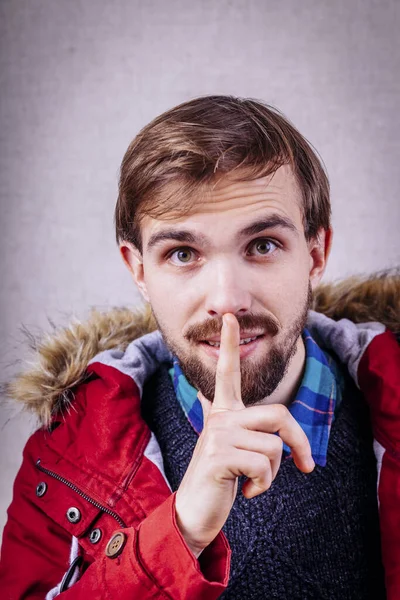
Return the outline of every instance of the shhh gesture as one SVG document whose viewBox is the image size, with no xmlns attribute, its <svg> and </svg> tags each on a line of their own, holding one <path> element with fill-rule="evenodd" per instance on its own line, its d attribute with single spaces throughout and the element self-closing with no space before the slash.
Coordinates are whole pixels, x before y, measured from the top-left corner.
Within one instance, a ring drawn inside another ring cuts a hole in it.
<svg viewBox="0 0 400 600">
<path fill-rule="evenodd" d="M 176 513 L 178 525 L 188 545 L 196 557 L 210 544 L 222 528 L 230 512 L 236 496 L 239 475 L 248 477 L 242 489 L 244 496 L 251 499 L 267 490 L 276 476 L 281 462 L 283 441 L 290 447 L 296 466 L 305 473 L 311 472 L 315 466 L 312 458 L 310 445 L 304 432 L 284 405 L 279 404 L 244 407 L 241 396 L 240 350 L 240 331 L 238 322 L 233 314 L 224 314 L 216 376 L 215 397 L 212 403 L 199 393 L 199 398 L 203 406 L 204 427 L 196 446 L 190 463 L 176 495 Z"/>
</svg>

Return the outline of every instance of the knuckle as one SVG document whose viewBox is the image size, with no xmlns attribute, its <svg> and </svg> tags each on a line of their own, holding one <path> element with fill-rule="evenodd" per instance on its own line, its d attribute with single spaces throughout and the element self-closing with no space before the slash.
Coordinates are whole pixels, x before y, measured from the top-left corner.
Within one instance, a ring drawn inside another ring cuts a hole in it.
<svg viewBox="0 0 400 600">
<path fill-rule="evenodd" d="M 224 468 L 226 465 L 226 457 L 224 453 L 215 445 L 210 445 L 206 450 L 202 457 L 202 469 L 206 472 L 212 474 L 217 474 L 224 470 Z"/>
<path fill-rule="evenodd" d="M 203 430 L 204 450 L 205 454 L 211 459 L 213 459 L 217 456 L 219 456 L 228 445 L 230 439 L 228 430 L 225 423 L 218 414 L 213 415 L 212 422 L 207 423 L 207 429 Z"/>
<path fill-rule="evenodd" d="M 256 454 L 253 460 L 253 466 L 256 471 L 257 472 L 262 475 L 264 475 L 270 468 L 270 461 L 268 457 L 268 456 L 261 454 Z"/>
<path fill-rule="evenodd" d="M 208 431 L 214 434 L 227 429 L 227 423 L 229 420 L 229 411 L 223 410 L 218 410 L 220 411 L 211 412 L 208 417 L 207 426 Z"/>
<path fill-rule="evenodd" d="M 274 435 L 273 437 L 274 439 L 272 444 L 273 446 L 273 451 L 277 454 L 281 454 L 283 450 L 283 441 L 281 437 L 277 435 Z"/>
<path fill-rule="evenodd" d="M 279 422 L 287 420 L 291 415 L 288 409 L 285 405 L 281 404 L 278 404 L 274 405 L 274 411 L 275 417 Z"/>
<path fill-rule="evenodd" d="M 277 452 L 282 452 L 283 446 L 283 442 L 282 438 L 278 435 L 274 433 L 269 433 L 271 434 L 266 434 L 264 441 L 264 450 L 265 448 L 264 454 L 268 456 L 272 454 L 274 457 Z"/>
<path fill-rule="evenodd" d="M 269 488 L 272 482 L 272 472 L 271 468 L 270 461 L 265 457 L 263 458 L 267 460 L 260 461 L 260 465 L 255 474 L 254 479 L 258 481 L 258 486 L 265 490 Z"/>
</svg>

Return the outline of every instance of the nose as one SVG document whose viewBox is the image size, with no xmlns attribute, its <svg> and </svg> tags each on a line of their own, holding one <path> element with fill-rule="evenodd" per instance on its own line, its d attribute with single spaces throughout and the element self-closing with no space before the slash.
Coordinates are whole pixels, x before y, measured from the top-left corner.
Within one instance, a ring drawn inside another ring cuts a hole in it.
<svg viewBox="0 0 400 600">
<path fill-rule="evenodd" d="M 249 311 L 251 307 L 251 296 L 249 286 L 245 279 L 237 268 L 229 264 L 214 265 L 212 272 L 207 274 L 206 293 L 205 307 L 208 314 L 213 317 L 221 316 L 226 313 L 241 314 Z"/>
</svg>

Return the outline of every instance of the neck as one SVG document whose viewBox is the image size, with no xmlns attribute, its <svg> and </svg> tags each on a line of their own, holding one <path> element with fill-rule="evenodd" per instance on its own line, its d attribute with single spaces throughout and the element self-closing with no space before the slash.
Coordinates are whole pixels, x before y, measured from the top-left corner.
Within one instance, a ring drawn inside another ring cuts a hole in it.
<svg viewBox="0 0 400 600">
<path fill-rule="evenodd" d="M 291 403 L 301 383 L 303 377 L 305 365 L 305 346 L 301 335 L 297 342 L 296 352 L 291 359 L 286 373 L 282 380 L 273 393 L 259 403 L 268 405 L 273 404 L 283 404 L 287 406 Z"/>
</svg>

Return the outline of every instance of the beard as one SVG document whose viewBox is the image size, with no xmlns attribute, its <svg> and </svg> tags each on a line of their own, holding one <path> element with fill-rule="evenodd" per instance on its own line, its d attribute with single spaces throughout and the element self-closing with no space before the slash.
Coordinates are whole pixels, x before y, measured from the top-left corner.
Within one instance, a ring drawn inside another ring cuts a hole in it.
<svg viewBox="0 0 400 600">
<path fill-rule="evenodd" d="M 280 383 L 287 372 L 291 359 L 296 354 L 298 340 L 305 326 L 308 312 L 312 302 L 312 290 L 309 282 L 307 295 L 303 302 L 301 307 L 287 331 L 281 332 L 276 320 L 269 316 L 250 313 L 242 315 L 235 315 L 241 330 L 248 331 L 256 329 L 261 329 L 275 338 L 280 332 L 284 334 L 281 341 L 276 341 L 269 352 L 259 360 L 253 362 L 250 357 L 241 361 L 241 390 L 243 403 L 246 407 L 254 405 L 271 395 Z M 200 358 L 179 346 L 168 334 L 167 329 L 162 326 L 154 315 L 165 342 L 172 354 L 176 356 L 186 378 L 192 386 L 201 391 L 206 398 L 213 402 L 215 393 L 216 366 L 211 368 L 204 364 Z M 222 316 L 207 320 L 201 324 L 191 326 L 184 335 L 185 339 L 190 342 L 197 343 L 206 338 L 220 334 L 222 326 Z"/>
</svg>

